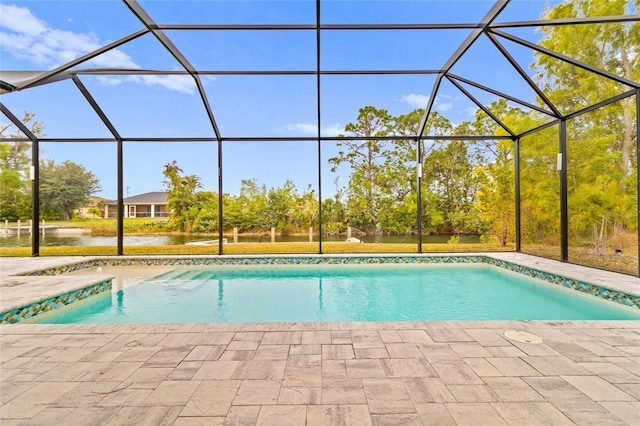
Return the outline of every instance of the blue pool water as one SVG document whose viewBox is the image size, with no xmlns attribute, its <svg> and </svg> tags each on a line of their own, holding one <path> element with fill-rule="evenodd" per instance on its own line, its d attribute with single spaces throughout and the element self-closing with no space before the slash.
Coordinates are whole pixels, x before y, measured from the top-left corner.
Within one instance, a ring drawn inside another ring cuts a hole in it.
<svg viewBox="0 0 640 426">
<path fill-rule="evenodd" d="M 176 269 L 139 283 L 46 316 L 37 322 L 44 323 L 159 323 L 260 322 L 390 321 L 543 319 L 552 320 L 603 319 L 640 319 L 640 314 L 614 304 L 495 267 L 487 265 L 429 265 L 423 266 L 364 265 L 360 266 L 334 266 L 262 267 L 199 269 Z"/>
</svg>

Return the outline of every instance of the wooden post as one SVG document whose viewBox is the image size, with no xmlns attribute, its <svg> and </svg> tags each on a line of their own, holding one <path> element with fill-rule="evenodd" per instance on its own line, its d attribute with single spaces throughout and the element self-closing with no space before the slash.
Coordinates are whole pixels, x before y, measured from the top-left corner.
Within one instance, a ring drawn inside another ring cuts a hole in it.
<svg viewBox="0 0 640 426">
<path fill-rule="evenodd" d="M 21 232 L 21 221 L 22 220 L 18 219 L 17 224 L 17 236 L 19 239 Z"/>
<path fill-rule="evenodd" d="M 45 237 L 45 219 L 42 219 L 42 236 Z"/>
<path fill-rule="evenodd" d="M 309 242 L 313 242 L 313 227 L 309 227 Z"/>
<path fill-rule="evenodd" d="M 275 227 L 272 227 L 271 230 L 271 243 L 275 243 Z"/>
<path fill-rule="evenodd" d="M 238 243 L 238 229 L 239 228 L 235 227 L 233 229 L 233 243 L 236 244 Z"/>
<path fill-rule="evenodd" d="M 349 227 L 347 229 L 347 239 L 350 239 L 352 236 L 352 229 L 353 228 Z"/>
<path fill-rule="evenodd" d="M 31 236 L 33 233 L 33 221 L 31 218 L 29 221 L 29 235 Z M 37 233 L 36 234 L 37 236 Z"/>
</svg>

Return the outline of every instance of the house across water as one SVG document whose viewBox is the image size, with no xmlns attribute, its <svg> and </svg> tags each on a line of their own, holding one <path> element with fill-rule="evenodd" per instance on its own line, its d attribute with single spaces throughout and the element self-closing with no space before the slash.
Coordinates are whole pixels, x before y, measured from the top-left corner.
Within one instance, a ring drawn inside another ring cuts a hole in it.
<svg viewBox="0 0 640 426">
<path fill-rule="evenodd" d="M 124 212 L 124 218 L 163 218 L 168 217 L 169 213 L 167 207 L 167 193 L 163 191 L 150 192 L 129 197 L 123 198 Z M 104 203 L 104 218 L 116 218 L 118 209 L 117 200 L 112 200 Z"/>
</svg>

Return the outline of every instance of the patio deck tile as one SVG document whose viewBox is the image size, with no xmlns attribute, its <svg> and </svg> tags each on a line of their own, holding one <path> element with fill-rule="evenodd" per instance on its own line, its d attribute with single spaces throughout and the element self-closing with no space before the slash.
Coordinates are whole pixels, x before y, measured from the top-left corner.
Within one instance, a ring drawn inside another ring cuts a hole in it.
<svg viewBox="0 0 640 426">
<path fill-rule="evenodd" d="M 28 324 L 0 325 L 0 424 L 50 424 L 163 425 L 246 425 L 267 424 L 350 425 L 433 424 L 437 425 L 492 424 L 640 424 L 640 321 L 444 321 L 440 322 L 180 324 L 136 325 L 46 325 Z M 0 258 L 2 275 L 70 261 L 58 259 L 21 259 L 9 269 L 3 267 L 13 261 Z M 542 344 L 523 343 L 506 339 L 505 330 L 524 330 L 542 337 Z M 527 257 L 504 253 L 504 259 L 530 261 Z M 624 278 L 625 285 L 640 285 L 640 280 Z M 600 281 L 611 274 L 597 274 Z"/>
</svg>

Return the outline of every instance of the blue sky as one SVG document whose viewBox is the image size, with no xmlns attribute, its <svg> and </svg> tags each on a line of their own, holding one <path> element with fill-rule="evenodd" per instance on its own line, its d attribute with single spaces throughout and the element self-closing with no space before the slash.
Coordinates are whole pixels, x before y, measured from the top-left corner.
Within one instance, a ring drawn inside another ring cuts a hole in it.
<svg viewBox="0 0 640 426">
<path fill-rule="evenodd" d="M 0 5 L 0 63 L 3 70 L 44 70 L 53 68 L 144 27 L 122 1 L 3 1 Z M 312 75 L 293 76 L 205 76 L 202 80 L 222 135 L 238 137 L 263 136 L 307 137 L 316 135 L 316 77 Z M 194 83 L 189 76 L 80 76 L 83 81 L 123 137 L 214 136 Z M 191 32 L 175 30 L 165 32 L 196 68 L 208 70 L 316 70 L 315 31 L 205 31 Z M 468 34 L 468 30 L 442 31 L 402 30 L 393 32 L 373 31 L 323 31 L 321 42 L 321 67 L 326 70 L 373 69 L 439 69 Z M 357 118 L 358 108 L 369 105 L 387 109 L 394 116 L 426 105 L 435 77 L 422 75 L 321 76 L 322 121 L 320 125 L 323 135 L 336 135 Z M 266 144 L 246 143 L 224 143 L 224 193 L 238 193 L 241 180 L 253 178 L 272 187 L 292 179 L 301 191 L 309 185 L 317 189 L 317 147 L 315 142 Z M 156 23 L 282 23 L 315 24 L 315 1 L 139 1 Z M 322 23 L 469 23 L 478 21 L 491 7 L 494 1 L 419 0 L 411 1 L 325 1 L 321 11 Z M 70 80 L 1 96 L 0 101 L 20 117 L 25 110 L 36 112 L 37 119 L 45 124 L 46 137 L 112 137 Z M 213 143 L 125 143 L 125 186 L 130 195 L 162 189 L 162 165 L 176 160 L 186 173 L 199 175 L 206 189 L 217 190 L 217 145 Z M 533 94 L 486 40 L 482 40 L 452 70 L 457 73 L 533 102 Z M 116 198 L 116 143 L 43 143 L 41 157 L 79 162 L 101 179 L 104 198 Z M 181 70 L 180 66 L 150 33 L 79 67 L 152 68 L 162 70 Z M 452 86 L 443 85 L 433 107 L 456 124 L 473 118 L 476 107 Z M 497 21 L 537 20 L 548 2 L 513 0 Z M 335 179 L 339 175 L 339 186 L 347 185 L 348 169 L 331 174 L 325 160 L 337 152 L 334 142 L 323 143 L 323 196 L 330 196 L 336 190 Z M 532 52 L 520 49 L 516 56 L 525 67 L 531 62 Z M 517 30 L 516 34 L 534 40 L 539 36 L 530 30 Z M 482 101 L 489 102 L 495 98 L 477 93 Z"/>
</svg>

